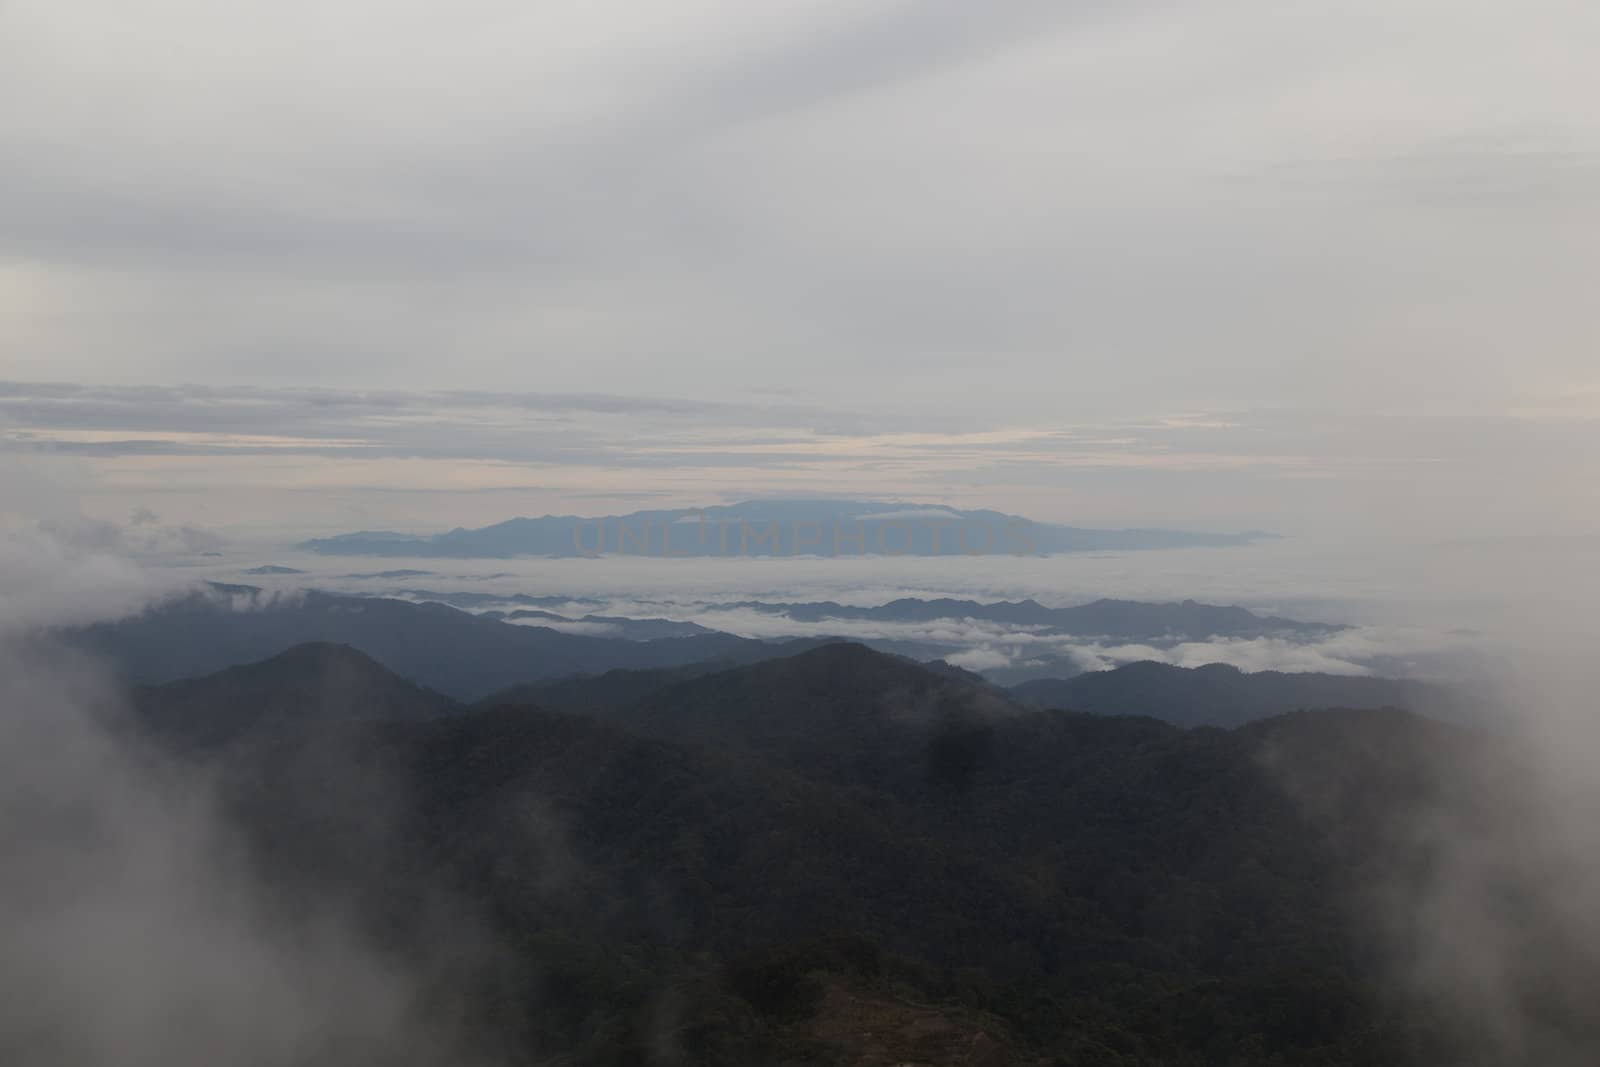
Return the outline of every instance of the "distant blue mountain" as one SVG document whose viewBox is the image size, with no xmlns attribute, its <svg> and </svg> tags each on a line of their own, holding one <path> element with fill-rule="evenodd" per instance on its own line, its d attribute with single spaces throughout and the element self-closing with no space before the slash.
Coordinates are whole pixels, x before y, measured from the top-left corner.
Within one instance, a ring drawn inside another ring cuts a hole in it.
<svg viewBox="0 0 1600 1067">
<path fill-rule="evenodd" d="M 695 509 L 641 511 L 605 517 L 555 516 L 516 518 L 477 529 L 460 528 L 433 535 L 365 531 L 303 542 L 298 548 L 327 555 L 460 558 L 561 557 L 615 555 L 673 557 L 914 555 L 918 556 L 1031 555 L 1071 552 L 1244 545 L 1272 535 L 1258 533 L 1207 533 L 1154 529 L 1093 529 L 1039 522 L 993 510 L 959 510 L 938 505 L 828 500 L 753 501 Z"/>
</svg>

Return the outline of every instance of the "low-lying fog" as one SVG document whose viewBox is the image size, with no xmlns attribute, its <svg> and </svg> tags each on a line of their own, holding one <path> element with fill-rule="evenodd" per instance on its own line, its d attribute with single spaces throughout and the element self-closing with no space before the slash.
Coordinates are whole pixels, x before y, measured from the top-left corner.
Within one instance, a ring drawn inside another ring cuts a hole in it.
<svg viewBox="0 0 1600 1067">
<path fill-rule="evenodd" d="M 261 545 L 232 547 L 223 557 L 167 559 L 187 577 L 281 589 L 312 588 L 417 599 L 446 592 L 571 598 L 551 607 L 562 614 L 673 618 L 758 638 L 818 632 L 818 625 L 729 605 L 740 602 L 833 601 L 854 607 L 881 604 L 900 597 L 949 597 L 985 601 L 1031 599 L 1052 607 L 1077 604 L 1103 597 L 1158 601 L 1192 599 L 1351 628 L 1331 635 L 1291 640 L 1264 639 L 1194 642 L 1163 649 L 1082 643 L 1073 652 L 1087 668 L 1152 657 L 1185 666 L 1224 661 L 1248 670 L 1406 673 L 1430 678 L 1475 676 L 1506 639 L 1504 606 L 1534 596 L 1562 597 L 1562 574 L 1588 574 L 1600 560 L 1600 542 L 1592 540 L 1466 540 L 1425 543 L 1284 538 L 1247 546 L 1026 557 L 1011 556 L 673 559 L 633 556 L 578 559 L 523 558 L 484 560 L 332 557 Z M 1008 642 L 1026 647 L 1028 634 L 989 623 L 931 634 L 925 624 L 841 621 L 827 625 L 828 632 L 861 639 L 914 640 L 931 636 L 960 645 L 974 668 L 996 663 Z M 573 623 L 574 632 L 593 632 L 593 623 Z"/>
</svg>

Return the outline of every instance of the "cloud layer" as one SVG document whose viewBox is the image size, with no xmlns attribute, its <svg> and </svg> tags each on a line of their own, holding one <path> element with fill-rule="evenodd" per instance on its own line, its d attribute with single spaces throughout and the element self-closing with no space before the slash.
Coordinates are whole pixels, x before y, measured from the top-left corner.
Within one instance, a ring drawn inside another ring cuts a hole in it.
<svg viewBox="0 0 1600 1067">
<path fill-rule="evenodd" d="M 282 539 L 362 528 L 397 528 L 428 532 L 452 525 L 484 525 L 520 514 L 593 514 L 633 510 L 646 502 L 686 508 L 753 496 L 863 497 L 1010 510 L 1043 520 L 1094 526 L 1184 526 L 1195 529 L 1440 536 L 1468 528 L 1480 533 L 1592 532 L 1600 491 L 1588 474 L 1600 460 L 1600 421 L 1546 416 L 1420 416 L 1250 411 L 1044 421 L 1031 425 L 964 412 L 872 410 L 855 399 L 833 408 L 776 400 L 743 403 L 626 395 L 198 386 L 125 386 L 0 382 L 0 450 L 14 467 L 103 520 L 146 510 L 174 516 L 174 525 L 272 533 Z"/>
<path fill-rule="evenodd" d="M 477 0 L 447 12 L 426 3 L 290 0 L 265 9 L 179 0 L 140 5 L 19 0 L 0 12 L 0 327 L 20 376 L 88 380 L 608 390 L 745 402 L 780 394 L 828 407 L 865 394 L 883 408 L 921 412 L 956 397 L 985 417 L 1314 406 L 1350 411 L 1502 413 L 1514 406 L 1595 413 L 1586 280 L 1596 265 L 1600 129 L 1587 103 L 1599 89 L 1586 47 L 1600 16 L 1583 0 L 1540 0 L 1528 9 L 1415 0 L 1296 6 L 1236 0 L 1202 9 L 1162 0 L 1116 5 L 1005 0 L 976 9 L 952 0 L 742 4 L 705 0 L 656 11 L 618 2 L 536 5 Z"/>
</svg>

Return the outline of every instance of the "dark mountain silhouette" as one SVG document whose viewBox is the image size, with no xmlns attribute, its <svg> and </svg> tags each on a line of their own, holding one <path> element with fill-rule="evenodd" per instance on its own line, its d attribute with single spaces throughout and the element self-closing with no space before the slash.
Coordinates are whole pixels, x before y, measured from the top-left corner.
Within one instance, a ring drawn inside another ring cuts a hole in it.
<svg viewBox="0 0 1600 1067">
<path fill-rule="evenodd" d="M 503 622 L 439 604 L 340 595 L 316 591 L 276 596 L 248 586 L 214 585 L 125 619 L 62 631 L 59 636 L 69 644 L 96 655 L 123 680 L 136 683 L 158 683 L 210 673 L 228 666 L 256 661 L 308 641 L 350 645 L 407 678 L 457 698 L 471 700 L 507 686 L 532 680 L 623 667 L 650 668 L 717 659 L 739 662 L 784 654 L 782 645 L 717 633 L 644 641 L 613 640 Z"/>
<path fill-rule="evenodd" d="M 496 692 L 478 702 L 478 707 L 487 708 L 503 704 L 532 704 L 549 710 L 612 716 L 650 696 L 679 683 L 730 670 L 741 665 L 737 660 L 719 659 L 666 668 L 648 669 L 619 669 L 596 675 L 578 675 L 527 683 Z M 961 680 L 975 686 L 993 689 L 981 676 L 939 661 L 927 661 L 917 665 L 931 673 Z M 772 658 L 787 658 L 820 646 L 843 643 L 840 638 L 799 638 L 783 643 Z"/>
<path fill-rule="evenodd" d="M 520 704 L 459 711 L 348 650 L 315 646 L 159 692 L 195 713 L 210 693 L 257 743 L 213 748 L 228 800 L 284 893 L 336 892 L 403 951 L 430 899 L 476 914 L 498 953 L 438 992 L 449 1015 L 534 1062 L 601 1064 L 676 1062 L 717 1065 L 866 1063 L 1384 1065 L 1472 1061 L 1430 1012 L 1391 1010 L 1382 957 L 1361 914 L 1371 886 L 1399 893 L 1430 868 L 1429 841 L 1411 830 L 1448 814 L 1481 840 L 1516 830 L 1518 814 L 1485 786 L 1515 777 L 1516 761 L 1485 736 L 1394 710 L 1298 712 L 1231 730 L 1178 728 L 1149 718 L 1024 710 L 983 686 L 845 643 L 673 682 L 651 691 L 606 715 L 565 715 Z M 1600 1048 L 1591 1010 L 1529 983 L 1551 1034 Z M 1533 957 L 1572 989 L 1590 989 L 1596 964 L 1558 946 Z M 311 697 L 305 687 L 325 672 L 352 685 L 358 700 Z M 1541 916 L 1513 892 L 1503 902 L 1541 946 Z"/>
<path fill-rule="evenodd" d="M 970 649 L 972 640 L 960 624 L 972 620 L 1029 629 L 1035 642 L 1024 659 L 985 671 L 992 682 L 1011 685 L 1034 679 L 1071 677 L 1081 671 L 1072 655 L 1036 642 L 1040 634 L 1057 634 L 1084 639 L 1147 643 L 1158 646 L 1220 638 L 1274 637 L 1306 641 L 1344 629 L 1340 625 L 1257 614 L 1239 606 L 1210 605 L 1193 601 L 1154 603 L 1107 599 L 1061 608 L 1046 607 L 1033 600 L 989 602 L 947 598 L 903 598 L 880 605 L 861 607 L 831 602 L 778 602 L 744 601 L 707 607 L 705 620 L 714 622 L 717 610 L 754 611 L 787 618 L 810 632 L 831 633 L 831 622 L 932 623 L 925 634 L 858 638 L 876 649 L 924 662 L 955 656 Z M 635 619 L 594 613 L 571 615 L 572 597 L 410 589 L 397 592 L 406 599 L 436 602 L 482 613 L 487 617 L 549 623 L 553 627 L 571 629 L 570 623 L 587 624 L 575 632 L 642 640 L 707 632 L 704 624 L 666 619 Z"/>
<path fill-rule="evenodd" d="M 688 680 L 655 692 L 612 713 L 611 718 L 642 732 L 684 743 L 749 751 L 810 775 L 882 784 L 883 776 L 903 768 L 910 753 L 928 756 L 927 775 L 960 774 L 960 759 L 949 746 L 980 739 L 994 719 L 1022 714 L 1022 709 L 989 687 L 842 641 L 785 657 Z M 902 755 L 892 768 L 880 761 L 890 751 Z M 948 754 L 950 767 L 934 763 Z"/>
<path fill-rule="evenodd" d="M 892 636 L 867 636 L 862 639 L 873 648 L 922 661 L 959 656 L 980 640 L 1006 648 L 1006 630 L 1026 628 L 1028 643 L 1025 656 L 1014 649 L 1009 663 L 984 669 L 984 675 L 997 684 L 1014 685 L 1037 679 L 1073 677 L 1082 670 L 1069 648 L 1073 643 L 1098 641 L 1140 643 L 1166 648 L 1185 641 L 1271 637 L 1297 641 L 1313 640 L 1344 628 L 1339 625 L 1257 614 L 1242 607 L 1206 604 L 1193 601 L 1154 603 L 1107 599 L 1066 607 L 1048 607 L 1032 600 L 987 603 L 969 600 L 904 598 L 866 608 L 830 602 L 738 602 L 720 607 L 782 616 L 802 624 L 827 630 L 834 624 L 863 622 L 897 624 Z M 973 621 L 996 625 L 974 633 Z M 1055 645 L 1040 638 L 1057 634 L 1063 639 Z M 927 624 L 921 633 L 906 624 Z M 705 616 L 714 625 L 715 608 Z"/>
<path fill-rule="evenodd" d="M 644 669 L 618 669 L 595 675 L 578 675 L 512 686 L 489 695 L 478 702 L 477 707 L 485 709 L 503 705 L 531 705 L 554 711 L 608 716 L 654 693 L 683 681 L 726 670 L 731 665 L 724 661 L 706 661 L 675 667 Z"/>
<path fill-rule="evenodd" d="M 133 703 L 143 722 L 160 735 L 192 744 L 214 744 L 266 727 L 363 719 L 421 720 L 449 713 L 460 706 L 451 698 L 400 678 L 360 651 L 345 645 L 306 642 L 259 663 L 231 667 L 204 677 L 133 689 Z"/>
<path fill-rule="evenodd" d="M 1313 673 L 1245 672 L 1231 665 L 1212 664 L 1190 669 L 1144 660 L 1107 671 L 1088 672 L 1068 679 L 1039 679 L 1010 687 L 1009 696 L 1028 707 L 1061 708 L 1104 714 L 1145 715 L 1183 726 L 1232 726 L 1298 709 L 1326 707 L 1363 708 L 1401 707 L 1428 715 L 1450 717 L 1464 711 L 1465 699 L 1445 688 L 1411 680 Z"/>
<path fill-rule="evenodd" d="M 461 1018 L 519 1048 L 561 1049 L 566 1062 L 808 1063 L 867 1062 L 971 1063 L 974 1048 L 994 1063 L 1421 1064 L 1450 1060 L 1453 1051 L 1430 1015 L 1385 1011 L 1380 957 L 1368 942 L 1349 895 L 1417 841 L 1400 830 L 1408 816 L 1474 793 L 1453 776 L 1500 761 L 1485 738 L 1397 711 L 1328 711 L 1276 717 L 1239 730 L 1184 730 L 1146 718 L 1024 711 L 980 687 L 854 645 L 838 644 L 671 684 L 605 720 L 520 706 L 341 719 L 252 716 L 261 744 L 228 747 L 230 802 L 287 888 L 301 882 L 344 894 L 403 946 L 410 916 L 437 892 L 477 910 L 505 951 L 489 976 L 453 983 Z M 306 676 L 304 661 L 351 655 L 316 648 L 222 677 Z M 1550 1025 L 1584 1035 L 1586 1006 L 1551 1002 Z M 273 699 L 294 685 L 224 686 L 226 697 Z M 388 824 L 375 831 L 371 796 L 387 797 Z M 674 1025 L 662 1035 L 661 1003 L 674 1004 Z"/>
<path fill-rule="evenodd" d="M 935 505 L 829 500 L 756 501 L 698 509 L 654 510 L 605 517 L 553 516 L 515 518 L 477 529 L 460 528 L 434 535 L 365 531 L 303 542 L 301 549 L 329 555 L 466 558 L 508 558 L 521 555 L 574 556 L 607 554 L 675 556 L 911 554 L 915 555 L 1024 554 L 1249 544 L 1265 534 L 1217 534 L 1145 529 L 1099 530 L 1044 523 L 990 510 L 961 510 Z"/>
</svg>

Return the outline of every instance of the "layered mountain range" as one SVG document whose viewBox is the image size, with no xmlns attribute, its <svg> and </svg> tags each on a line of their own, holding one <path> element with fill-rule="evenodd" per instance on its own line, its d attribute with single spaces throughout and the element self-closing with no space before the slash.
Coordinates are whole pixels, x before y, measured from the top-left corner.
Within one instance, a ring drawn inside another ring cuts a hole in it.
<svg viewBox="0 0 1600 1067">
<path fill-rule="evenodd" d="M 470 706 L 404 679 L 353 647 L 313 643 L 199 678 L 131 689 L 132 724 L 181 759 L 216 769 L 228 803 L 283 894 L 337 893 L 401 952 L 420 951 L 415 915 L 446 899 L 498 948 L 457 960 L 435 1006 L 507 1062 L 759 1064 L 1414 1064 L 1473 1061 L 1442 1015 L 1390 1010 L 1390 971 L 1356 900 L 1378 881 L 1391 896 L 1419 892 L 1431 846 L 1411 828 L 1450 817 L 1486 843 L 1515 831 L 1517 812 L 1483 805 L 1485 786 L 1517 773 L 1517 755 L 1487 736 L 1393 709 L 1299 711 L 1236 728 L 1186 730 L 1147 716 L 1036 709 L 964 672 L 926 666 L 845 642 L 739 664 L 696 662 L 525 684 Z M 1561 1047 L 1600 1047 L 1589 1005 L 1563 995 L 1600 975 L 1575 945 L 1510 958 L 1546 979 L 1525 988 Z M 1511 890 L 1501 903 L 1536 943 L 1548 917 Z"/>
<path fill-rule="evenodd" d="M 624 668 L 672 667 L 703 661 L 739 662 L 764 658 L 826 639 L 846 638 L 919 661 L 949 658 L 959 664 L 976 643 L 1012 651 L 984 673 L 996 685 L 1069 678 L 1084 671 L 1076 649 L 1098 643 L 1157 650 L 1191 642 L 1263 640 L 1313 642 L 1342 628 L 1191 601 L 1161 604 L 1107 599 L 1070 607 L 1047 607 L 1031 600 L 1008 602 L 905 598 L 865 609 L 828 602 L 738 602 L 706 605 L 697 612 L 701 621 L 571 611 L 571 597 L 406 590 L 403 597 L 359 596 L 315 590 L 269 591 L 252 586 L 211 584 L 132 617 L 70 631 L 65 639 L 106 661 L 121 677 L 140 682 L 166 681 L 272 655 L 296 643 L 311 640 L 348 644 L 440 691 L 469 700 L 516 683 Z M 744 637 L 715 628 L 754 614 L 789 636 Z"/>
</svg>

